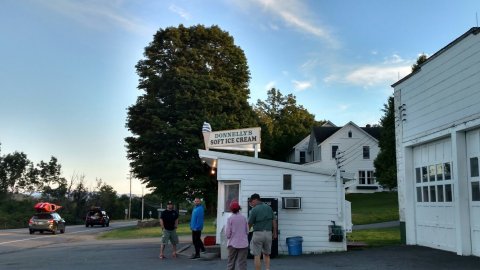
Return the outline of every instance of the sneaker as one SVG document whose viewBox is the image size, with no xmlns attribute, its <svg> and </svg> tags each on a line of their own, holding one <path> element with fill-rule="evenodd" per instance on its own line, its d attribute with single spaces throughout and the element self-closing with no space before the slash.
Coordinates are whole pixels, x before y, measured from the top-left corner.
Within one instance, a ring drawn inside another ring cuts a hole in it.
<svg viewBox="0 0 480 270">
<path fill-rule="evenodd" d="M 195 260 L 193 259 L 198 259 L 201 257 L 198 255 L 192 254 L 190 257 L 190 259 Z"/>
</svg>

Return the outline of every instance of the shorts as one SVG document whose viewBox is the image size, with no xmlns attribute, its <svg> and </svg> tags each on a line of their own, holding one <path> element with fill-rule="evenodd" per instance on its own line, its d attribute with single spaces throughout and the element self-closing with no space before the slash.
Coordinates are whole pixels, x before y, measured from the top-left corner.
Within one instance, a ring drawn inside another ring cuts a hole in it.
<svg viewBox="0 0 480 270">
<path fill-rule="evenodd" d="M 262 253 L 266 255 L 270 255 L 271 253 L 272 239 L 272 231 L 254 231 L 253 234 L 250 245 L 250 251 L 252 255 L 257 256 L 261 255 Z"/>
<path fill-rule="evenodd" d="M 176 232 L 176 230 L 165 230 L 164 229 L 163 234 L 161 241 L 162 244 L 168 244 L 169 239 L 170 241 L 173 245 L 179 244 L 178 243 L 179 241 L 178 236 Z"/>
</svg>

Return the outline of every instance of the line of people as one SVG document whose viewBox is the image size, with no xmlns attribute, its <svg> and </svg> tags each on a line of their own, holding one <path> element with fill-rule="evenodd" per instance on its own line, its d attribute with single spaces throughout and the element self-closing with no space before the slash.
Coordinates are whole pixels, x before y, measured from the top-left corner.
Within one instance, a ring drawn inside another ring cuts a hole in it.
<svg viewBox="0 0 480 270">
<path fill-rule="evenodd" d="M 277 238 L 277 224 L 275 216 L 271 207 L 262 202 L 259 194 L 254 193 L 249 199 L 249 203 L 252 208 L 249 215 L 248 222 L 246 217 L 241 214 L 241 208 L 238 201 L 232 201 L 229 206 L 232 215 L 228 218 L 225 230 L 225 235 L 228 240 L 227 243 L 228 253 L 227 270 L 246 270 L 249 243 L 248 236 L 250 230 L 253 230 L 252 238 L 250 242 L 250 250 L 254 258 L 255 270 L 261 270 L 261 256 L 263 255 L 265 269 L 270 270 L 270 259 L 272 240 Z M 176 258 L 176 246 L 178 243 L 178 236 L 176 232 L 178 224 L 178 212 L 173 209 L 173 204 L 170 200 L 167 204 L 167 209 L 161 213 L 160 223 L 163 233 L 159 257 L 162 259 L 166 258 L 164 253 L 165 247 L 169 241 L 172 243 L 172 257 Z M 192 232 L 192 242 L 196 252 L 189 258 L 194 259 L 200 258 L 200 254 L 206 251 L 205 247 L 201 239 L 201 233 L 203 229 L 204 219 L 204 209 L 199 198 L 195 198 L 190 224 L 190 228 Z"/>
</svg>

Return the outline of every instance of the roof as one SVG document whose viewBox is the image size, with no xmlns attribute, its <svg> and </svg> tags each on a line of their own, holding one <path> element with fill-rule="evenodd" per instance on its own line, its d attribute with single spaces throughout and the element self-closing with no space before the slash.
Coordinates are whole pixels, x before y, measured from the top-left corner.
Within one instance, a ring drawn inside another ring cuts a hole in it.
<svg viewBox="0 0 480 270">
<path fill-rule="evenodd" d="M 431 61 L 464 39 L 471 34 L 476 35 L 480 32 L 480 27 L 473 27 L 456 39 L 438 51 L 421 64 L 420 65 L 418 69 L 414 72 L 413 72 L 391 85 L 392 87 L 396 87 L 399 84 L 403 82 L 411 77 L 415 74 L 421 71 L 421 67 L 427 63 Z"/>
<path fill-rule="evenodd" d="M 329 127 L 321 126 L 319 127 L 313 127 L 312 130 L 315 136 L 317 144 L 321 143 L 341 129 L 342 127 Z M 377 140 L 379 140 L 381 127 L 358 127 L 361 129 Z"/>
<path fill-rule="evenodd" d="M 198 149 L 199 157 L 211 167 L 215 168 L 219 159 L 229 160 L 260 165 L 268 166 L 299 171 L 320 174 L 332 176 L 333 171 L 319 168 L 311 166 L 308 166 L 290 163 L 270 160 L 266 159 L 256 158 L 248 156 L 239 155 L 220 152 Z"/>
</svg>

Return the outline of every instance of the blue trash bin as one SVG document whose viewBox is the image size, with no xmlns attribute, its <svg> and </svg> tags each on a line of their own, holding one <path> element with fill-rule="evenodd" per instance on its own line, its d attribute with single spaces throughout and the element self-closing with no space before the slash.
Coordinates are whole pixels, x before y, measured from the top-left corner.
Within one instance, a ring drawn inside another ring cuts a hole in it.
<svg viewBox="0 0 480 270">
<path fill-rule="evenodd" d="M 302 254 L 302 247 L 303 237 L 299 236 L 294 236 L 296 237 L 290 237 L 286 238 L 286 242 L 288 249 L 288 254 L 291 256 L 297 256 Z"/>
</svg>

